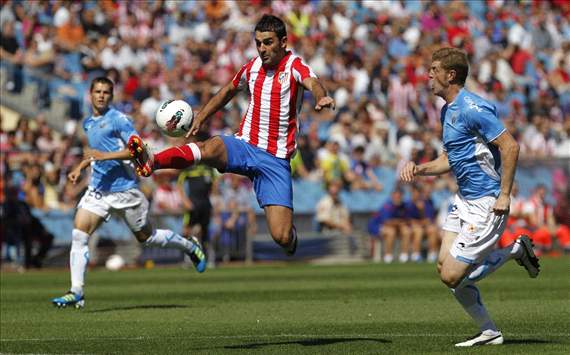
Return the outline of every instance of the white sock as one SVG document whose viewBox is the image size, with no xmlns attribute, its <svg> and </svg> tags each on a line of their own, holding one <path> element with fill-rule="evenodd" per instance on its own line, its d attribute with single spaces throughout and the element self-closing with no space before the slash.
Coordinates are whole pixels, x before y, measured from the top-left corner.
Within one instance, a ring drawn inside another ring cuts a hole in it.
<svg viewBox="0 0 570 355">
<path fill-rule="evenodd" d="M 489 330 L 498 331 L 494 323 L 490 318 L 486 309 L 481 300 L 479 289 L 474 285 L 469 285 L 451 290 L 458 301 L 479 327 L 481 331 Z"/>
<path fill-rule="evenodd" d="M 385 254 L 384 257 L 384 263 L 392 263 L 394 259 L 393 255 L 391 254 Z"/>
<path fill-rule="evenodd" d="M 71 289 L 72 292 L 79 295 L 83 295 L 83 290 L 85 273 L 89 259 L 88 239 L 90 235 L 78 229 L 73 229 L 72 234 L 72 244 L 70 254 Z"/>
<path fill-rule="evenodd" d="M 194 247 L 194 243 L 191 241 L 177 234 L 170 230 L 157 229 L 153 233 L 146 241 L 144 244 L 147 246 L 156 246 L 164 248 L 175 248 L 183 251 L 187 253 L 191 252 Z"/>
<path fill-rule="evenodd" d="M 467 274 L 467 275 L 458 287 L 468 285 L 483 279 L 501 267 L 505 263 L 511 259 L 519 256 L 522 251 L 519 243 L 515 242 L 509 246 L 501 249 L 496 250 L 491 253 L 480 263 L 474 266 L 471 272 Z"/>
<path fill-rule="evenodd" d="M 401 253 L 399 256 L 399 262 L 404 263 L 405 263 L 409 261 L 409 257 L 407 253 Z"/>
</svg>

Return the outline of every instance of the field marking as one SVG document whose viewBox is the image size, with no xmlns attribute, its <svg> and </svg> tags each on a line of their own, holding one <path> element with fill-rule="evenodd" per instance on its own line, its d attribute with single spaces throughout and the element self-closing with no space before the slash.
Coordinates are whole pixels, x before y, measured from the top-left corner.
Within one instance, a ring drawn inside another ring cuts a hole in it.
<svg viewBox="0 0 570 355">
<path fill-rule="evenodd" d="M 375 333 L 373 334 L 337 334 L 333 335 L 317 334 L 308 335 L 306 334 L 283 334 L 235 335 L 202 336 L 190 337 L 187 339 L 196 340 L 221 339 L 245 339 L 268 338 L 328 338 L 332 339 L 337 338 L 361 338 L 364 340 L 371 337 L 468 337 L 474 334 L 443 334 L 421 333 Z M 140 341 L 166 339 L 176 339 L 179 337 L 146 337 L 140 336 L 138 337 L 118 337 L 78 338 L 51 338 L 47 339 L 39 338 L 5 339 L 0 339 L 0 342 L 41 342 L 64 341 L 71 341 L 75 342 L 82 341 L 107 341 L 111 340 Z M 539 334 L 535 333 L 530 334 L 506 334 L 508 338 L 566 337 L 570 338 L 570 333 Z"/>
</svg>

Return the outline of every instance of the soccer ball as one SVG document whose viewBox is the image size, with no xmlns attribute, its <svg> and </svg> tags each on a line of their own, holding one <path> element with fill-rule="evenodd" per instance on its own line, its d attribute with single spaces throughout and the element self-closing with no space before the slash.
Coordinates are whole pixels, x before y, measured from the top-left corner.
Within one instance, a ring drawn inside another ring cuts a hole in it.
<svg viewBox="0 0 570 355">
<path fill-rule="evenodd" d="M 157 124 L 164 134 L 173 137 L 179 137 L 185 135 L 190 129 L 193 119 L 193 111 L 189 104 L 182 100 L 169 100 L 162 103 L 158 109 L 155 118 Z"/>
<path fill-rule="evenodd" d="M 125 260 L 121 256 L 117 254 L 112 254 L 114 255 L 109 256 L 107 260 L 106 261 L 105 266 L 108 270 L 113 271 L 117 271 L 124 267 L 125 265 Z"/>
</svg>

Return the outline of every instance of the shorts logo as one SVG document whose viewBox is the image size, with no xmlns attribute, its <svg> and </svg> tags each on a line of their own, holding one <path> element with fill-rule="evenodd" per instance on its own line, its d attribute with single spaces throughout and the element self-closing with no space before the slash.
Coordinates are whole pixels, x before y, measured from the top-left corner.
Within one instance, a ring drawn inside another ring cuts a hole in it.
<svg viewBox="0 0 570 355">
<path fill-rule="evenodd" d="M 288 80 L 289 73 L 285 72 L 280 72 L 278 76 L 278 80 L 280 84 L 282 84 Z"/>
<path fill-rule="evenodd" d="M 171 119 L 167 121 L 165 125 L 168 131 L 172 131 L 176 129 L 178 124 L 180 121 L 183 115 L 183 111 L 182 110 L 178 110 L 172 117 Z"/>
<path fill-rule="evenodd" d="M 464 247 L 465 249 L 465 243 L 461 242 L 457 244 L 459 245 L 458 246 L 463 249 Z"/>
</svg>

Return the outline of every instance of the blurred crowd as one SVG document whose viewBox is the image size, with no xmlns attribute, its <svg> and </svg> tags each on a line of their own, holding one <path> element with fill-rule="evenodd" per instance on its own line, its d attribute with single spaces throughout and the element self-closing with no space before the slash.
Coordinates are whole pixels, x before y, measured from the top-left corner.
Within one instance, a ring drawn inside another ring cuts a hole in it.
<svg viewBox="0 0 570 355">
<path fill-rule="evenodd" d="M 87 1 L 45 0 L 32 1 L 0 0 L 1 63 L 9 75 L 3 89 L 17 93 L 30 83 L 38 84 L 37 109 L 49 109 L 54 94 L 68 98 L 73 107 L 63 132 L 55 132 L 42 116 L 21 119 L 14 131 L 1 132 L 2 156 L 2 182 L 21 187 L 20 195 L 34 207 L 65 209 L 73 208 L 84 186 L 68 184 L 65 175 L 81 155 L 83 142 L 77 119 L 89 114 L 86 90 L 91 79 L 105 74 L 116 82 L 114 105 L 132 117 L 136 128 L 155 150 L 159 150 L 176 142 L 161 134 L 154 123 L 154 113 L 163 99 L 185 99 L 196 111 L 251 58 L 257 55 L 252 36 L 253 26 L 263 13 L 272 13 L 283 18 L 287 24 L 289 47 L 310 65 L 336 100 L 336 111 L 314 112 L 312 97 L 306 95 L 302 112 L 297 155 L 292 159 L 293 174 L 298 178 L 322 182 L 324 187 L 339 179 L 344 189 L 382 190 L 384 186 L 374 173 L 376 166 L 391 167 L 397 172 L 403 162 L 411 160 L 421 163 L 435 158 L 441 151 L 439 111 L 444 102 L 431 94 L 427 85 L 427 71 L 433 50 L 443 45 L 459 47 L 468 53 L 471 65 L 467 88 L 493 102 L 502 120 L 521 146 L 521 158 L 570 158 L 570 3 L 564 0 L 508 2 L 499 0 L 475 1 L 317 1 L 254 0 L 240 1 L 123 1 L 109 0 Z M 209 120 L 208 135 L 235 133 L 248 102 L 245 93 Z"/>
</svg>

